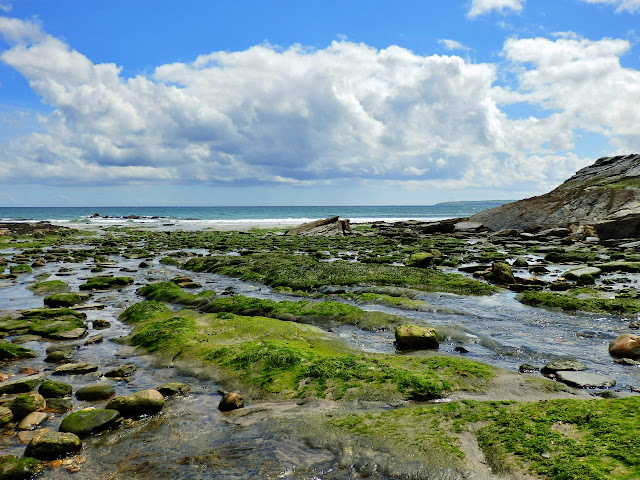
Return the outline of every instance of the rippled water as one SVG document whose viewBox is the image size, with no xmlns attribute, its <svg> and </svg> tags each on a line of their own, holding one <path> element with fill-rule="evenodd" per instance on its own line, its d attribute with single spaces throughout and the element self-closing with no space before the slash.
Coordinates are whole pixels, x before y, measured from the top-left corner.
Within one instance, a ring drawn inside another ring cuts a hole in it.
<svg viewBox="0 0 640 480">
<path fill-rule="evenodd" d="M 129 381 L 113 382 L 119 395 L 159 385 L 169 381 L 183 381 L 194 386 L 188 396 L 172 398 L 159 416 L 136 421 L 114 432 L 86 439 L 82 455 L 85 460 L 75 478 L 134 479 L 312 479 L 339 480 L 364 477 L 380 480 L 406 477 L 367 470 L 367 460 L 345 459 L 338 445 L 314 444 L 307 438 L 272 422 L 259 422 L 241 425 L 216 409 L 220 398 L 216 383 L 188 376 L 176 369 L 154 366 L 152 357 L 134 355 L 130 349 L 112 341 L 128 333 L 129 329 L 116 318 L 119 310 L 139 300 L 134 291 L 141 284 L 168 279 L 186 272 L 155 262 L 149 270 L 136 269 L 141 260 L 115 259 L 119 266 L 134 269 L 137 273 L 122 273 L 136 278 L 136 284 L 115 292 L 96 293 L 91 301 L 107 305 L 103 310 L 87 310 L 88 320 L 105 319 L 113 324 L 109 329 L 89 332 L 105 336 L 104 342 L 79 348 L 74 355 L 74 360 L 100 364 L 103 371 L 124 363 L 135 363 L 139 368 Z M 600 315 L 580 314 L 572 315 L 528 307 L 517 302 L 512 292 L 502 292 L 489 297 L 464 297 L 446 294 L 423 294 L 421 298 L 435 305 L 457 310 L 459 314 L 415 312 L 377 306 L 364 307 L 407 316 L 418 322 L 431 324 L 451 333 L 452 339 L 441 344 L 441 351 L 457 355 L 454 348 L 462 343 L 469 351 L 465 356 L 515 371 L 521 363 L 543 364 L 557 357 L 572 357 L 584 362 L 592 371 L 617 378 L 619 388 L 640 388 L 640 368 L 615 364 L 606 352 L 609 341 L 627 330 L 628 319 Z M 390 332 L 366 332 L 350 325 L 333 330 L 349 343 L 367 351 L 394 353 L 393 336 Z M 0 310 L 12 310 L 42 306 L 42 299 L 25 288 L 36 280 L 33 273 L 20 276 L 19 284 L 0 288 Z M 266 287 L 216 275 L 188 273 L 205 288 L 220 291 L 230 286 L 239 294 L 280 299 L 292 297 L 273 293 Z M 41 353 L 38 358 L 13 363 L 2 370 L 13 374 L 26 365 L 46 371 L 53 367 L 43 362 L 47 342 L 30 342 L 23 345 Z M 48 266 L 37 270 L 53 273 L 47 280 L 60 278 L 75 289 L 90 273 L 88 264 L 65 264 L 74 274 L 60 277 L 53 274 L 58 267 Z M 0 437 L 0 451 L 21 455 L 24 448 L 14 436 Z M 75 388 L 99 381 L 93 375 L 61 377 Z M 411 478 L 460 478 L 450 472 L 440 471 L 417 475 Z M 70 475 L 65 469 L 49 470 L 42 478 L 65 479 Z M 63 415 L 54 414 L 46 426 L 56 430 Z M 73 400 L 75 409 L 99 404 Z"/>
</svg>

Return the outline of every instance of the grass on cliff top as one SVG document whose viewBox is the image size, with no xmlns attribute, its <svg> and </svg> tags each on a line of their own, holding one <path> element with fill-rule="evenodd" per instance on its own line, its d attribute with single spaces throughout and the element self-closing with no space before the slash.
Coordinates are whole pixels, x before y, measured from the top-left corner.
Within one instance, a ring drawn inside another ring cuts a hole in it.
<svg viewBox="0 0 640 480">
<path fill-rule="evenodd" d="M 331 262 L 320 262 L 305 255 L 275 254 L 260 254 L 241 256 L 221 256 L 198 258 L 192 258 L 184 264 L 184 268 L 195 271 L 216 273 L 241 278 L 247 281 L 255 281 L 275 287 L 283 286 L 305 291 L 327 285 L 358 285 L 362 284 L 385 285 L 408 287 L 426 291 L 438 291 L 462 294 L 487 295 L 496 292 L 496 288 L 488 284 L 467 278 L 461 275 L 444 273 L 434 270 L 370 263 L 350 263 L 341 261 Z"/>
<path fill-rule="evenodd" d="M 203 307 L 203 311 L 211 313 L 226 312 L 246 316 L 264 316 L 283 320 L 314 324 L 326 328 L 333 325 L 352 324 L 368 330 L 388 329 L 409 322 L 407 318 L 381 312 L 365 311 L 355 306 L 339 302 L 331 301 L 314 302 L 305 300 L 293 301 L 276 301 L 268 299 L 261 299 L 239 295 L 231 297 L 216 298 Z"/>
<path fill-rule="evenodd" d="M 493 375 L 494 369 L 490 366 L 459 358 L 436 355 L 424 357 L 413 357 L 366 353 L 353 350 L 338 337 L 313 326 L 262 317 L 240 316 L 229 313 L 202 314 L 189 310 L 174 312 L 156 311 L 154 305 L 147 301 L 143 307 L 133 306 L 126 310 L 121 318 L 135 318 L 134 328 L 129 343 L 168 358 L 197 362 L 209 368 L 215 378 L 223 382 L 240 383 L 261 395 L 267 393 L 286 398 L 309 397 L 340 399 L 376 399 L 389 401 L 404 398 L 426 399 L 439 397 L 452 390 L 481 388 Z M 133 309 L 139 310 L 132 315 L 128 312 Z"/>
<path fill-rule="evenodd" d="M 493 473 L 510 477 L 526 469 L 544 479 L 565 480 L 632 480 L 640 477 L 640 437 L 637 433 L 637 425 L 640 420 L 640 397 L 631 397 L 623 399 L 589 400 L 555 400 L 530 403 L 488 402 L 464 401 L 342 416 L 329 421 L 337 428 L 357 435 L 374 436 L 406 449 L 417 457 L 432 455 L 434 448 L 455 457 L 463 456 L 457 434 L 480 422 L 483 426 L 475 432 L 478 442 Z"/>
<path fill-rule="evenodd" d="M 520 302 L 530 306 L 557 309 L 565 311 L 580 311 L 612 314 L 617 315 L 626 315 L 640 312 L 640 299 L 636 298 L 619 296 L 615 298 L 584 298 L 576 296 L 581 292 L 574 292 L 567 294 L 556 293 L 543 291 L 524 291 L 516 297 Z"/>
</svg>

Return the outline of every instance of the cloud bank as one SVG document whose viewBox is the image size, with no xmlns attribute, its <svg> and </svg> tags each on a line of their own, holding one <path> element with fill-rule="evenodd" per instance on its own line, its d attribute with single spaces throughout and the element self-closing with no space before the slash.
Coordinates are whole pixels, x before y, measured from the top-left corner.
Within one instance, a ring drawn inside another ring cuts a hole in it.
<svg viewBox="0 0 640 480">
<path fill-rule="evenodd" d="M 503 55 L 518 77 L 514 88 L 497 87 L 497 65 L 472 63 L 456 56 L 421 56 L 394 45 L 382 50 L 341 40 L 316 51 L 295 45 L 285 50 L 263 44 L 239 52 L 215 52 L 198 57 L 193 62 L 160 65 L 151 74 L 125 78 L 113 63 L 96 64 L 34 23 L 0 17 L 0 32 L 14 45 L 0 55 L 1 60 L 24 75 L 35 92 L 54 110 L 39 119 L 43 131 L 14 138 L 0 153 L 0 177 L 7 182 L 57 185 L 157 183 L 228 185 L 309 184 L 341 180 L 393 182 L 398 185 L 450 188 L 553 185 L 593 159 L 580 159 L 572 153 L 577 129 L 610 135 L 621 149 L 640 149 L 640 135 L 631 127 L 640 121 L 640 111 L 631 107 L 640 101 L 640 72 L 620 67 L 619 59 L 631 46 L 624 40 L 512 39 L 506 42 Z M 550 112 L 545 116 L 511 120 L 501 109 L 515 103 L 534 105 Z"/>
</svg>

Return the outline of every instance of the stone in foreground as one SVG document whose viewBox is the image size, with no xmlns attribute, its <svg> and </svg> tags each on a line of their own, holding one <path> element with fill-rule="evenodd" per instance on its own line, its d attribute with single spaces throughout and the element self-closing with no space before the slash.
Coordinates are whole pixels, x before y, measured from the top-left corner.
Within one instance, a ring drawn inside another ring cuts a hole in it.
<svg viewBox="0 0 640 480">
<path fill-rule="evenodd" d="M 603 375 L 583 372 L 571 371 L 558 371 L 556 374 L 556 378 L 560 381 L 568 385 L 579 388 L 608 388 L 613 386 L 617 383 L 614 379 Z"/>
<path fill-rule="evenodd" d="M 37 459 L 27 457 L 19 458 L 12 455 L 2 455 L 0 458 L 0 479 L 7 480 L 24 480 L 31 479 L 40 473 L 44 469 L 44 465 Z"/>
<path fill-rule="evenodd" d="M 395 333 L 396 345 L 397 349 L 402 350 L 435 349 L 439 349 L 439 343 L 437 337 L 437 332 L 434 328 L 414 325 L 402 325 L 397 327 L 396 328 Z"/>
<path fill-rule="evenodd" d="M 53 432 L 49 430 L 44 429 L 35 436 L 28 445 L 25 451 L 25 456 L 35 458 L 41 460 L 53 460 L 75 454 L 81 449 L 82 443 L 79 437 L 72 433 Z"/>
<path fill-rule="evenodd" d="M 115 397 L 107 404 L 106 408 L 118 410 L 124 417 L 131 417 L 157 413 L 163 408 L 165 401 L 164 397 L 159 391 L 150 389 L 123 396 Z"/>
<path fill-rule="evenodd" d="M 119 411 L 111 409 L 85 409 L 70 414 L 62 420 L 59 428 L 60 432 L 65 432 L 72 433 L 80 437 L 84 437 L 96 433 L 106 430 L 119 424 L 121 420 L 121 416 Z"/>
</svg>

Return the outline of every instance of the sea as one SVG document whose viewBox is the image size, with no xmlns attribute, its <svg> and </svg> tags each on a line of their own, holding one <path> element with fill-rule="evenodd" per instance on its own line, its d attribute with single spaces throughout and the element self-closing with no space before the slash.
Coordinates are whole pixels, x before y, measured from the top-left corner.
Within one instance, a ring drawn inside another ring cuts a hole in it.
<svg viewBox="0 0 640 480">
<path fill-rule="evenodd" d="M 354 223 L 368 223 L 376 221 L 394 222 L 407 220 L 430 221 L 469 216 L 481 211 L 507 202 L 505 201 L 487 201 L 483 202 L 455 202 L 432 205 L 400 206 L 385 205 L 381 206 L 177 206 L 59 207 L 0 207 L 0 222 L 30 222 L 47 221 L 57 225 L 76 226 L 144 226 L 150 228 L 157 226 L 171 226 L 175 228 L 197 229 L 223 227 L 230 228 L 252 226 L 264 226 L 273 227 L 294 225 L 337 215 Z"/>
</svg>

